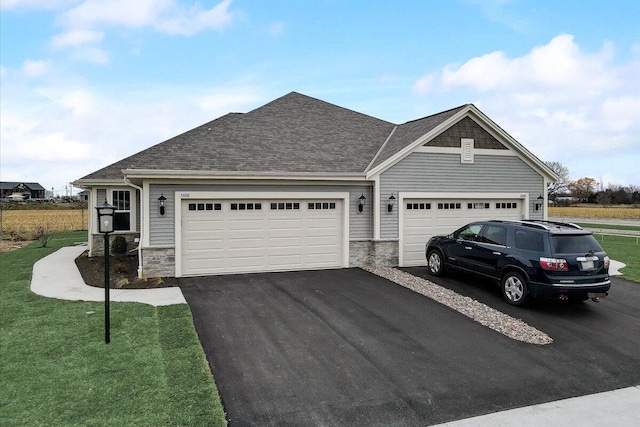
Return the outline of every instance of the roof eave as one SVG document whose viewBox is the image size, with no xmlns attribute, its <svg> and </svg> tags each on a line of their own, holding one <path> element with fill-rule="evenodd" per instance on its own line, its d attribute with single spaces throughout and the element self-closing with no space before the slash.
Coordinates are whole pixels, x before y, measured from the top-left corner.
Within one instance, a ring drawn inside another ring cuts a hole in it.
<svg viewBox="0 0 640 427">
<path fill-rule="evenodd" d="M 121 171 L 127 179 L 178 179 L 203 180 L 210 179 L 223 180 L 227 179 L 237 180 L 241 179 L 252 180 L 308 180 L 331 181 L 361 181 L 366 180 L 366 173 L 344 173 L 322 172 L 257 172 L 235 171 L 205 171 L 183 170 L 163 170 L 141 169 L 125 169 Z"/>
</svg>

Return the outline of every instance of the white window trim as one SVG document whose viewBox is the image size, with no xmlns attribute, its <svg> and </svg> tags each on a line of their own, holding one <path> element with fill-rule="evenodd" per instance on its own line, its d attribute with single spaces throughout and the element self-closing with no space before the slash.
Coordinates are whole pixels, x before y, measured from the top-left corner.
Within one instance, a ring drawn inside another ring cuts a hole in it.
<svg viewBox="0 0 640 427">
<path fill-rule="evenodd" d="M 130 230 L 118 230 L 113 232 L 114 234 L 123 233 L 129 233 L 136 232 L 137 228 L 137 219 L 136 190 L 129 187 L 109 187 L 105 189 L 106 193 L 107 202 L 113 205 L 114 204 L 113 197 L 113 191 L 128 191 L 130 194 L 130 207 L 129 211 L 130 215 Z M 117 210 L 114 212 L 128 212 L 122 210 Z"/>
</svg>

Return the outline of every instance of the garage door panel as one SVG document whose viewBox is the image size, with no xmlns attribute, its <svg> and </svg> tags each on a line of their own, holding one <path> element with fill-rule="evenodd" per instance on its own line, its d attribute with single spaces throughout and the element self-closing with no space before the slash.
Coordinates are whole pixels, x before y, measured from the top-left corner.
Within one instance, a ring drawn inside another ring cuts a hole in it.
<svg viewBox="0 0 640 427">
<path fill-rule="evenodd" d="M 217 211 L 188 211 L 188 204 L 193 202 L 183 202 L 182 256 L 182 275 L 222 274 L 226 273 L 293 270 L 297 269 L 341 267 L 344 257 L 343 211 L 341 201 L 314 202 L 314 210 L 308 210 L 308 201 L 300 200 L 282 202 L 265 199 L 250 202 L 262 204 L 263 209 L 250 211 L 229 209 L 234 204 L 240 208 L 241 202 L 220 200 L 195 202 L 208 204 L 221 203 L 221 209 Z"/>
<path fill-rule="evenodd" d="M 402 266 L 413 266 L 426 265 L 426 259 L 424 251 L 426 244 L 430 238 L 436 235 L 447 235 L 470 222 L 482 220 L 495 219 L 518 220 L 522 218 L 522 203 L 519 199 L 508 200 L 482 199 L 480 194 L 478 199 L 465 200 L 461 199 L 405 199 L 402 206 L 403 212 L 402 247 Z M 499 208 L 495 207 L 499 204 Z"/>
</svg>

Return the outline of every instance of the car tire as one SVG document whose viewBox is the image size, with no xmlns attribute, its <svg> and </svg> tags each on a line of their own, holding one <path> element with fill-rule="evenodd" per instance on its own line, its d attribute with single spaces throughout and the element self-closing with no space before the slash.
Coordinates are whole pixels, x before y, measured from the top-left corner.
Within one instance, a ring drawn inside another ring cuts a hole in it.
<svg viewBox="0 0 640 427">
<path fill-rule="evenodd" d="M 516 306 L 522 306 L 528 302 L 529 298 L 529 291 L 527 282 L 523 275 L 514 271 L 506 273 L 502 278 L 501 283 L 501 288 L 504 299 L 510 304 Z"/>
<path fill-rule="evenodd" d="M 441 252 L 437 250 L 431 250 L 428 254 L 427 258 L 428 266 L 428 270 L 431 275 L 439 277 L 444 275 L 446 271 L 446 267 Z"/>
</svg>

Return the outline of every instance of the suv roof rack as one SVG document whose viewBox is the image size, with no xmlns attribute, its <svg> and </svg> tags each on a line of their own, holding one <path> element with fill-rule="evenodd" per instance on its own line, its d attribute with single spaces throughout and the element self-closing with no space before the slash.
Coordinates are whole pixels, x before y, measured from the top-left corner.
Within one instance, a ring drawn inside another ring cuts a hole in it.
<svg viewBox="0 0 640 427">
<path fill-rule="evenodd" d="M 492 220 L 489 222 L 496 222 L 518 224 L 518 225 L 547 230 L 551 230 L 550 226 L 561 227 L 569 227 L 578 230 L 583 230 L 583 228 L 575 224 L 566 222 L 551 221 L 545 220 Z"/>
</svg>

